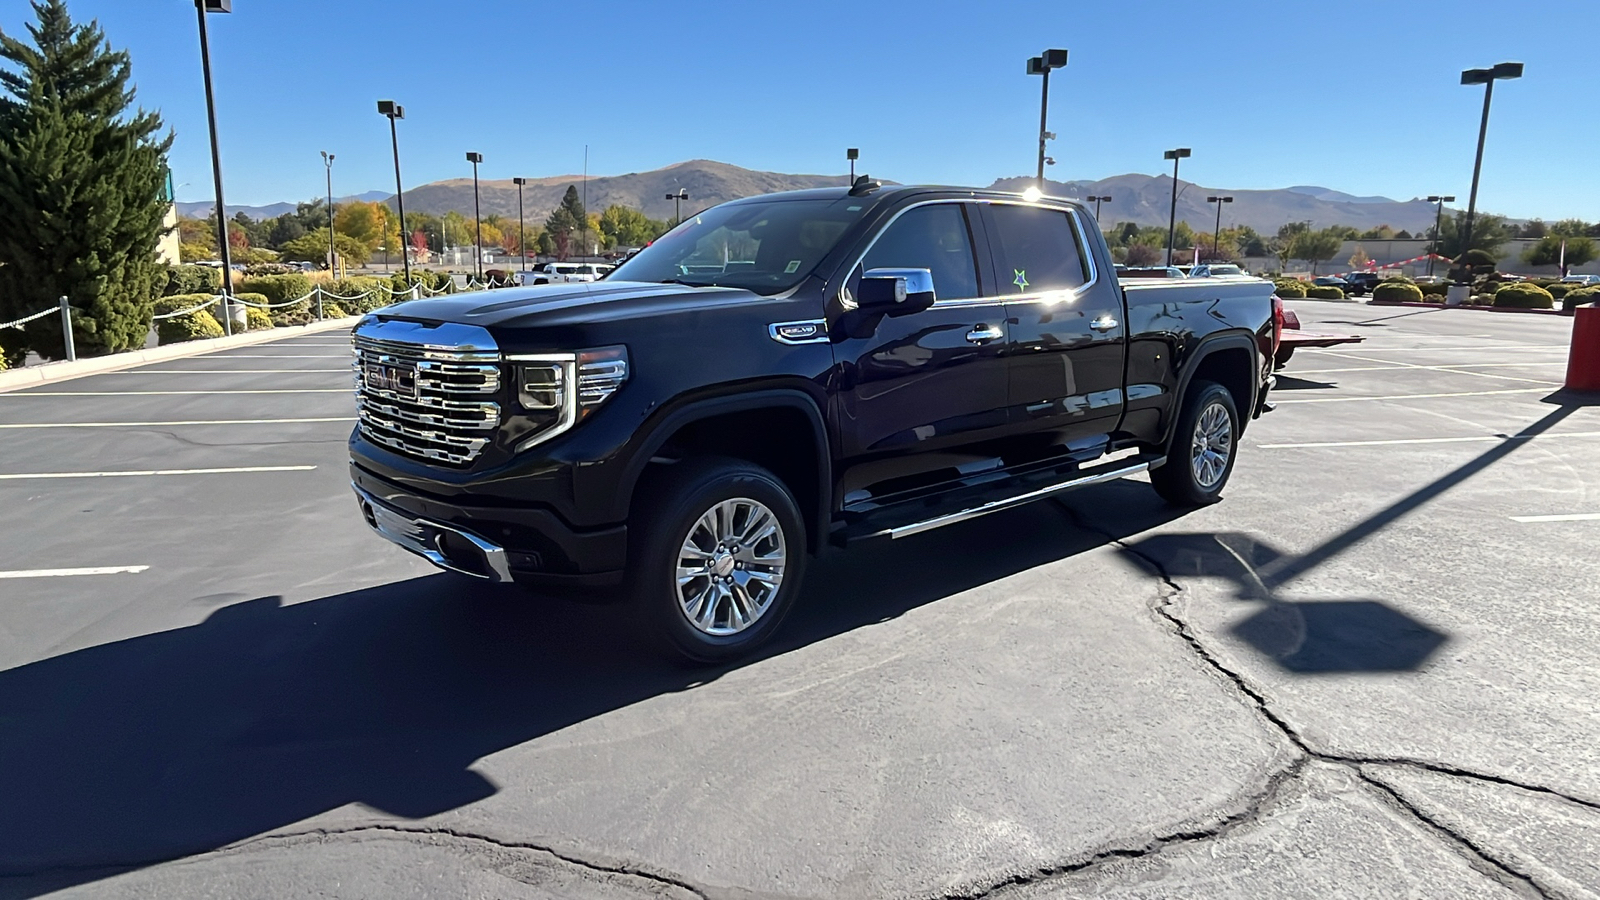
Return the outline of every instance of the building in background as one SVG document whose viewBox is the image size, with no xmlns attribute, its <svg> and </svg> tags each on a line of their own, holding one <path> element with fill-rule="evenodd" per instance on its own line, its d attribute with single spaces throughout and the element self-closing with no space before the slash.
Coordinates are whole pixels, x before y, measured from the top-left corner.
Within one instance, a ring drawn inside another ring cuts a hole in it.
<svg viewBox="0 0 1600 900">
<path fill-rule="evenodd" d="M 168 203 L 168 208 L 163 224 L 166 229 L 159 241 L 157 248 L 157 259 L 172 266 L 181 265 L 181 240 L 178 228 L 178 213 L 174 200 L 173 176 L 170 168 L 167 172 L 164 200 Z"/>
</svg>

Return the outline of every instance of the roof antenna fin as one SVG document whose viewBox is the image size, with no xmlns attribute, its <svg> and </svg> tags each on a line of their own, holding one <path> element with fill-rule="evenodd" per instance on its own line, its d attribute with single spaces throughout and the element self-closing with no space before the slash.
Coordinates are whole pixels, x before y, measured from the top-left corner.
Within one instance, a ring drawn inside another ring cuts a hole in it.
<svg viewBox="0 0 1600 900">
<path fill-rule="evenodd" d="M 849 196 L 865 196 L 881 188 L 882 184 L 878 181 L 871 180 L 869 175 L 863 174 L 856 179 L 848 193 Z"/>
</svg>

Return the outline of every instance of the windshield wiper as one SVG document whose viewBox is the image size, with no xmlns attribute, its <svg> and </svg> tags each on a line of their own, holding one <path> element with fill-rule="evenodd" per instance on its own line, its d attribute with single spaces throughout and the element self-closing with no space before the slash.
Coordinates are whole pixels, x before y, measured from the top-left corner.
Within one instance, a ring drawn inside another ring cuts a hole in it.
<svg viewBox="0 0 1600 900">
<path fill-rule="evenodd" d="M 714 286 L 710 283 L 688 281 L 676 278 L 661 279 L 656 283 L 669 284 L 675 284 L 694 287 L 699 287 Z"/>
</svg>

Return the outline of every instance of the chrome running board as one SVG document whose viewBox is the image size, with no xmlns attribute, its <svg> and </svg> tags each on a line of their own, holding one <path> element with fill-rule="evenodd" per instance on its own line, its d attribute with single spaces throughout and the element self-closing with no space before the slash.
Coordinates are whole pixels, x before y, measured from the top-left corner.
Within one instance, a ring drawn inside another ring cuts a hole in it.
<svg viewBox="0 0 1600 900">
<path fill-rule="evenodd" d="M 1158 467 L 1165 462 L 1165 458 L 1146 459 L 1102 471 L 1082 474 L 1068 480 L 1034 489 L 1021 494 L 988 502 L 973 508 L 940 515 L 926 520 L 883 530 L 874 535 L 899 539 L 1019 506 L 1069 490 L 1118 479 Z"/>
</svg>

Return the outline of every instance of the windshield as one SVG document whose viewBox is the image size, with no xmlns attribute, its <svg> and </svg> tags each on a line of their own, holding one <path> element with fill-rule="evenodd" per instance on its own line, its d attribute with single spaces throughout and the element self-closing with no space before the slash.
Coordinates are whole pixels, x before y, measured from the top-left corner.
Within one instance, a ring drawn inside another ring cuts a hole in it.
<svg viewBox="0 0 1600 900">
<path fill-rule="evenodd" d="M 721 205 L 691 217 L 613 271 L 610 281 L 673 282 L 692 285 L 740 287 L 764 294 L 780 293 L 804 280 L 858 218 L 867 204 L 862 198 L 845 196 L 838 199 L 786 200 Z"/>
</svg>

